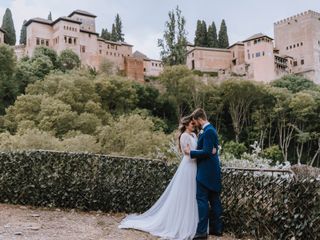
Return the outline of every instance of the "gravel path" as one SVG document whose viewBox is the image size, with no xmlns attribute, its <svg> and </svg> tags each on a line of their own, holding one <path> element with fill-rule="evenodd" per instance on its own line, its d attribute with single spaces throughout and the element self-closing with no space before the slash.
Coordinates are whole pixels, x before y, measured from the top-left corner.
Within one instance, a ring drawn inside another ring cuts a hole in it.
<svg viewBox="0 0 320 240">
<path fill-rule="evenodd" d="M 0 240 L 85 240 L 152 240 L 159 239 L 146 233 L 133 230 L 122 230 L 118 229 L 118 222 L 125 216 L 122 214 L 118 214 L 112 215 L 99 212 L 84 212 L 72 210 L 49 209 L 45 208 L 37 208 L 26 206 L 0 204 Z M 229 236 L 219 237 L 211 237 L 208 239 L 231 240 L 236 239 Z"/>
</svg>

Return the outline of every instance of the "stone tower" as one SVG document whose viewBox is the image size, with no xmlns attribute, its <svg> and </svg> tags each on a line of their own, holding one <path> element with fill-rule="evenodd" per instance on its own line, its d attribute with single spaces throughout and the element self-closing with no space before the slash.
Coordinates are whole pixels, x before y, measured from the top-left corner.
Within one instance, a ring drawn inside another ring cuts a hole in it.
<svg viewBox="0 0 320 240">
<path fill-rule="evenodd" d="M 292 72 L 296 74 L 300 74 L 305 76 L 319 84 L 320 82 L 320 13 L 310 10 L 274 23 L 274 28 L 275 46 L 279 51 L 281 55 L 292 57 Z"/>
</svg>

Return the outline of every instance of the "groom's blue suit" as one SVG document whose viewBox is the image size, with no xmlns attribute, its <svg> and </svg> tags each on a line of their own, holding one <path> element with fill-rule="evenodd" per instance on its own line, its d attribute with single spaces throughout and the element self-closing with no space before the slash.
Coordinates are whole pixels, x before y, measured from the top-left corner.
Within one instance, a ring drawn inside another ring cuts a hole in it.
<svg viewBox="0 0 320 240">
<path fill-rule="evenodd" d="M 222 233 L 222 221 L 221 217 L 222 211 L 222 207 L 220 199 L 221 185 L 221 171 L 219 158 L 218 153 L 214 154 L 212 152 L 214 148 L 218 149 L 219 142 L 217 133 L 215 128 L 210 124 L 204 126 L 203 133 L 199 135 L 197 150 L 190 151 L 190 158 L 197 158 L 197 199 L 199 214 L 199 221 L 197 231 L 198 234 L 203 234 L 207 232 L 208 224 L 209 207 L 208 202 L 210 202 L 212 219 L 212 231 L 217 234 Z"/>
</svg>

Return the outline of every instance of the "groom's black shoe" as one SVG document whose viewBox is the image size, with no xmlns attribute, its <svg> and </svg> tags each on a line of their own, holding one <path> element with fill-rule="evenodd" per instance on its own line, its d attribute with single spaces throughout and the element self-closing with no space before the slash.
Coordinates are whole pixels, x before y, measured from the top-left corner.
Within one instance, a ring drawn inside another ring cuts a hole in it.
<svg viewBox="0 0 320 240">
<path fill-rule="evenodd" d="M 211 231 L 210 230 L 209 235 L 218 236 L 223 236 L 223 233 L 221 232 L 215 232 Z"/>
<path fill-rule="evenodd" d="M 198 240 L 207 239 L 208 237 L 209 236 L 205 233 L 203 234 L 196 234 L 193 239 L 194 240 Z"/>
</svg>

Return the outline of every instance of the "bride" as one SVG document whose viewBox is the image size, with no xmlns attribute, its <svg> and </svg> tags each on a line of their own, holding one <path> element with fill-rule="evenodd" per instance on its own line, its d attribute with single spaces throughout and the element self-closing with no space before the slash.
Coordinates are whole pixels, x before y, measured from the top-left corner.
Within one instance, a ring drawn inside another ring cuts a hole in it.
<svg viewBox="0 0 320 240">
<path fill-rule="evenodd" d="M 120 223 L 119 228 L 129 228 L 136 229 L 151 233 L 151 234 L 165 239 L 186 240 L 192 239 L 196 232 L 198 221 L 198 210 L 196 198 L 196 175 L 197 167 L 196 160 L 190 158 L 190 156 L 184 154 L 181 162 L 171 181 L 161 196 L 151 208 L 141 215 L 129 215 Z M 179 147 L 180 151 L 185 149 L 188 144 L 191 150 L 195 150 L 197 146 L 197 137 L 195 133 L 195 126 L 191 116 L 187 116 L 181 119 L 179 129 Z"/>
</svg>

